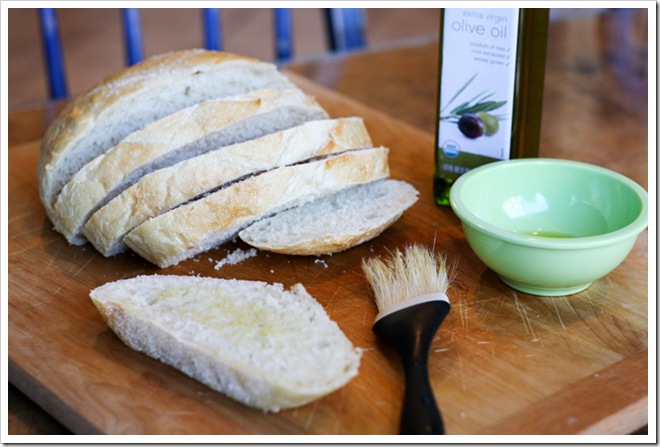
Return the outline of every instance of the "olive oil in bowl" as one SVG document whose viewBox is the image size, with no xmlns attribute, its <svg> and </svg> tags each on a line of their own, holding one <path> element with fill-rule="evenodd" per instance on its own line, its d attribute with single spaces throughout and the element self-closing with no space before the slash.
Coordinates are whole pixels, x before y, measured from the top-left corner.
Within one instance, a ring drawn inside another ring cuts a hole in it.
<svg viewBox="0 0 660 447">
<path fill-rule="evenodd" d="M 530 232 L 529 235 L 538 237 L 549 238 L 572 238 L 577 237 L 569 234 L 558 232 L 539 230 L 535 230 L 537 231 Z"/>
</svg>

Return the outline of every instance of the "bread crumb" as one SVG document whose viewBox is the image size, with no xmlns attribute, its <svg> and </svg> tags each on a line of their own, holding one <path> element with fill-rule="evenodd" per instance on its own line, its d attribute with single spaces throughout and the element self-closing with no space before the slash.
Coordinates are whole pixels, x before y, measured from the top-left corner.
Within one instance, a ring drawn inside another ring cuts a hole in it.
<svg viewBox="0 0 660 447">
<path fill-rule="evenodd" d="M 322 264 L 327 270 L 328 266 L 324 259 L 318 259 L 318 258 L 313 262 L 318 263 Z"/>
<path fill-rule="evenodd" d="M 219 270 L 223 266 L 229 264 L 231 265 L 236 264 L 246 259 L 253 257 L 257 255 L 257 250 L 254 248 L 246 251 L 241 249 L 236 249 L 235 251 L 228 253 L 226 257 L 215 264 L 214 269 Z"/>
</svg>

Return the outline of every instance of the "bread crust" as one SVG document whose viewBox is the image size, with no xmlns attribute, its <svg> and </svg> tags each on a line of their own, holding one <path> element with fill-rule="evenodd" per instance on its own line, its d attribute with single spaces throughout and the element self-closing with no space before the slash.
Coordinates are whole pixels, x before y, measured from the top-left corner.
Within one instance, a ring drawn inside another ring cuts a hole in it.
<svg viewBox="0 0 660 447">
<path fill-rule="evenodd" d="M 208 100 L 173 113 L 129 135 L 111 149 L 95 158 L 78 171 L 64 187 L 55 202 L 55 229 L 63 234 L 70 243 L 79 245 L 87 242 L 82 233 L 82 227 L 92 213 L 102 206 L 145 173 L 170 165 L 180 159 L 191 157 L 218 148 L 217 142 L 237 143 L 245 139 L 261 136 L 265 129 L 280 122 L 273 118 L 273 114 L 291 116 L 290 120 L 280 119 L 285 128 L 289 122 L 297 124 L 304 119 L 328 117 L 326 113 L 314 99 L 298 90 L 266 89 L 228 98 Z"/>
<path fill-rule="evenodd" d="M 340 118 L 342 119 L 310 121 L 296 127 L 230 146 L 180 162 L 168 168 L 158 170 L 144 176 L 137 182 L 92 215 L 83 230 L 88 240 L 105 256 L 112 256 L 127 249 L 121 240 L 128 231 L 147 220 L 211 190 L 247 175 L 303 161 L 312 158 L 356 148 L 371 147 L 371 140 L 361 118 Z"/>
<path fill-rule="evenodd" d="M 61 189 L 70 177 L 65 175 L 69 169 L 74 173 L 87 162 L 118 142 L 126 134 L 104 136 L 92 135 L 100 126 L 112 134 L 116 123 L 122 122 L 130 129 L 135 130 L 145 124 L 189 105 L 199 102 L 199 98 L 185 98 L 197 75 L 225 71 L 229 72 L 239 66 L 260 73 L 259 80 L 270 80 L 271 86 L 295 88 L 285 76 L 278 72 L 275 66 L 255 59 L 227 53 L 195 49 L 164 54 L 146 60 L 141 63 L 120 71 L 71 101 L 49 128 L 43 138 L 37 170 L 40 196 L 49 216 L 53 220 L 53 205 Z M 158 98 L 163 92 L 179 96 L 179 103 L 160 101 L 158 107 L 148 108 L 149 116 L 138 116 L 134 105 L 144 97 Z M 245 87 L 236 79 L 234 92 L 222 94 L 236 94 L 256 88 L 263 88 L 267 85 Z"/>
<path fill-rule="evenodd" d="M 319 197 L 348 187 L 389 177 L 388 148 L 380 147 L 347 152 L 327 158 L 298 165 L 283 167 L 241 181 L 198 200 L 174 209 L 149 220 L 130 231 L 124 239 L 125 244 L 146 259 L 162 268 L 172 265 L 221 244 L 234 237 L 242 229 L 259 218 L 305 203 Z"/>
</svg>

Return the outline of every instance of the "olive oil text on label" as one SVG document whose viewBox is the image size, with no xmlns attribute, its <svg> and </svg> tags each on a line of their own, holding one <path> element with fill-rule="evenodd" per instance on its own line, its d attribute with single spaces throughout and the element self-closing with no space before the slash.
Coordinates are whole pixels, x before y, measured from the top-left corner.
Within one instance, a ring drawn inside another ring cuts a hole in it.
<svg viewBox="0 0 660 447">
<path fill-rule="evenodd" d="M 491 13 L 484 13 L 474 10 L 463 10 L 460 15 L 456 20 L 451 21 L 450 26 L 453 31 L 474 34 L 483 36 L 487 34 L 496 39 L 507 39 L 509 33 L 509 17 L 505 15 L 498 15 Z"/>
</svg>

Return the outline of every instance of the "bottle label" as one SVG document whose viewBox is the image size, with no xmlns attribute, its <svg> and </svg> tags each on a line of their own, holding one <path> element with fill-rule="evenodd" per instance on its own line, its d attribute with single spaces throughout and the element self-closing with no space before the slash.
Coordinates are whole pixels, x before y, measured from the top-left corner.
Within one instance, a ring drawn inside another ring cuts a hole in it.
<svg viewBox="0 0 660 447">
<path fill-rule="evenodd" d="M 437 140 L 437 168 L 448 178 L 456 178 L 471 168 L 490 161 L 510 158 L 513 104 L 515 91 L 519 8 L 497 9 L 480 9 L 446 8 L 444 14 L 444 21 L 442 41 L 443 60 L 440 82 L 439 122 Z"/>
</svg>

